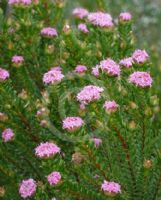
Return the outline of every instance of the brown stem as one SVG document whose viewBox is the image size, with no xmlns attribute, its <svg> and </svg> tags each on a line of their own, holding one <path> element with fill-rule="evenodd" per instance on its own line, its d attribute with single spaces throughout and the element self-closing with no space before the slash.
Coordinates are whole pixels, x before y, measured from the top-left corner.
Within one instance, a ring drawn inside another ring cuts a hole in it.
<svg viewBox="0 0 161 200">
<path fill-rule="evenodd" d="M 17 113 L 19 117 L 23 123 L 26 127 L 31 138 L 31 139 L 37 143 L 41 142 L 40 141 L 40 138 L 39 137 L 32 134 L 32 129 L 29 123 L 26 118 L 22 115 L 23 114 L 17 111 Z"/>
<path fill-rule="evenodd" d="M 100 164 L 96 162 L 96 158 L 92 153 L 92 151 L 87 147 L 88 146 L 83 144 L 83 148 L 85 149 L 89 156 L 93 161 L 95 163 L 95 167 L 100 171 L 107 181 L 108 180 L 110 179 L 106 176 L 106 174 L 101 168 Z"/>
<path fill-rule="evenodd" d="M 142 151 L 143 161 L 144 159 L 144 154 L 145 140 L 145 125 L 144 120 L 143 118 L 142 127 Z"/>
<path fill-rule="evenodd" d="M 74 195 L 75 196 L 77 200 L 82 199 L 82 198 L 86 200 L 92 200 L 92 199 L 85 195 L 79 194 L 81 193 L 74 192 L 70 190 L 67 190 L 67 193 L 70 195 Z"/>
<path fill-rule="evenodd" d="M 118 129 L 114 126 L 113 127 L 113 128 L 117 134 L 119 139 L 121 143 L 123 148 L 126 155 L 126 157 L 128 164 L 129 169 L 133 184 L 133 191 L 135 186 L 136 186 L 136 182 L 134 173 L 132 165 L 130 159 L 130 155 L 128 146 L 125 140 Z M 134 197 L 134 194 L 133 195 Z"/>
</svg>

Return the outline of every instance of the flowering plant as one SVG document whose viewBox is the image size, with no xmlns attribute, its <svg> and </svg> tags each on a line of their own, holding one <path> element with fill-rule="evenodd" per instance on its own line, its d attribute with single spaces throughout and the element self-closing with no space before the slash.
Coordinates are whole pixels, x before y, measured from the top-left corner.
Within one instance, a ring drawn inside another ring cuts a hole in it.
<svg viewBox="0 0 161 200">
<path fill-rule="evenodd" d="M 74 199 L 83 200 L 101 200 L 114 198 L 122 200 L 135 199 L 155 200 L 160 198 L 161 170 L 160 166 L 161 158 L 160 145 L 161 145 L 159 125 L 156 121 L 158 108 L 158 101 L 153 85 L 155 78 L 151 73 L 152 66 L 150 56 L 146 50 L 137 49 L 132 31 L 132 15 L 126 11 L 119 15 L 115 21 L 110 14 L 102 11 L 92 12 L 80 7 L 73 10 L 70 14 L 74 22 L 67 23 L 65 14 L 66 8 L 65 1 L 35 0 L 9 0 L 8 5 L 12 7 L 9 19 L 4 18 L 2 22 L 3 28 L 0 36 L 1 52 L 0 65 L 0 90 L 1 94 L 0 101 L 0 122 L 1 136 L 0 145 L 1 149 L 0 172 L 0 194 L 5 199 L 32 199 L 55 200 L 63 199 L 70 200 Z"/>
</svg>

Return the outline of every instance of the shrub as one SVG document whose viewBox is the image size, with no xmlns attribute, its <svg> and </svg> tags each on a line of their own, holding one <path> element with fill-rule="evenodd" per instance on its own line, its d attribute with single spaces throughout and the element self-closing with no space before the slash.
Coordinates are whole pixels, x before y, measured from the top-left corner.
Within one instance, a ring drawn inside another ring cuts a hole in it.
<svg viewBox="0 0 161 200">
<path fill-rule="evenodd" d="M 141 50 L 136 48 L 132 30 L 132 17 L 130 13 L 124 12 L 114 21 L 110 14 L 101 11 L 91 12 L 83 8 L 76 8 L 71 12 L 73 23 L 65 21 L 66 6 L 63 1 L 10 0 L 11 11 L 9 19 L 2 15 L 2 29 L 0 37 L 1 50 L 0 67 L 0 105 L 1 110 L 0 117 L 2 137 L 0 144 L 1 149 L 0 174 L 0 196 L 6 199 L 14 199 L 29 198 L 39 200 L 58 199 L 75 200 L 134 199 L 156 200 L 161 198 L 160 188 L 161 178 L 160 129 L 155 120 L 158 106 L 158 99 L 152 86 L 156 78 L 151 76 L 150 71 L 153 66 L 146 50 Z"/>
</svg>

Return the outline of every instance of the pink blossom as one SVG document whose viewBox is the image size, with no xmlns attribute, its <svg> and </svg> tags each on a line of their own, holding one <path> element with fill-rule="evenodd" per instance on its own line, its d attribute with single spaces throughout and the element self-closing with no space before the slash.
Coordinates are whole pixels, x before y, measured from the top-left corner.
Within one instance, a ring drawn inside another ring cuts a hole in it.
<svg viewBox="0 0 161 200">
<path fill-rule="evenodd" d="M 20 65 L 24 62 L 24 58 L 21 56 L 16 55 L 12 57 L 12 63 L 17 64 L 15 65 Z"/>
<path fill-rule="evenodd" d="M 89 13 L 88 17 L 88 21 L 94 25 L 97 26 L 104 27 L 108 27 L 106 28 L 110 27 L 113 27 L 113 24 L 111 15 L 107 14 L 109 13 L 97 12 L 92 12 L 94 13 Z"/>
<path fill-rule="evenodd" d="M 0 68 L 0 81 L 3 81 L 7 79 L 8 77 L 9 79 L 9 72 L 7 70 Z"/>
<path fill-rule="evenodd" d="M 83 65 L 77 65 L 75 69 L 75 72 L 79 74 L 83 73 L 87 71 L 87 67 Z"/>
<path fill-rule="evenodd" d="M 97 148 L 102 144 L 102 140 L 99 138 L 92 138 L 92 140 L 94 143 L 96 148 Z"/>
<path fill-rule="evenodd" d="M 120 12 L 119 19 L 121 21 L 131 21 L 132 17 L 132 15 L 130 13 L 126 12 L 122 12 L 121 14 Z"/>
<path fill-rule="evenodd" d="M 142 64 L 146 62 L 149 58 L 149 57 L 148 53 L 144 50 L 137 49 L 137 51 L 136 49 L 132 55 L 132 57 L 135 63 L 140 64 Z"/>
<path fill-rule="evenodd" d="M 133 84 L 142 88 L 149 87 L 151 87 L 153 81 L 149 73 L 147 72 L 143 72 L 137 71 L 130 75 L 129 80 L 130 83 L 134 83 Z"/>
<path fill-rule="evenodd" d="M 114 182 L 109 182 L 105 180 L 104 181 L 104 182 L 101 187 L 101 189 L 106 193 L 107 191 L 107 195 L 108 193 L 110 197 L 110 195 L 113 196 L 114 196 L 118 194 L 119 193 L 121 193 L 121 187 L 118 183 Z"/>
<path fill-rule="evenodd" d="M 81 24 L 78 25 L 78 30 L 84 33 L 89 33 L 89 31 L 86 25 L 86 24 L 81 23 Z"/>
<path fill-rule="evenodd" d="M 87 85 L 89 86 L 85 86 L 77 95 L 77 99 L 79 102 L 84 104 L 85 105 L 89 104 L 89 103 L 94 101 L 100 99 L 101 95 L 101 93 L 105 90 L 102 88 L 97 86 L 91 85 Z"/>
<path fill-rule="evenodd" d="M 2 132 L 2 138 L 4 142 L 8 142 L 12 140 L 14 138 L 14 134 L 12 130 L 13 129 L 8 128 L 6 129 Z"/>
<path fill-rule="evenodd" d="M 41 143 L 40 145 L 35 148 L 35 152 L 36 156 L 38 156 L 40 158 L 46 158 L 51 157 L 57 154 L 58 153 L 60 153 L 60 148 L 55 144 L 51 142 L 44 142 L 46 143 Z"/>
<path fill-rule="evenodd" d="M 71 132 L 78 130 L 80 127 L 84 125 L 84 121 L 79 117 L 68 117 L 64 119 L 63 122 L 63 129 L 66 129 Z"/>
<path fill-rule="evenodd" d="M 110 112 L 114 112 L 118 109 L 119 105 L 114 101 L 105 101 L 105 103 L 103 107 L 104 107 L 106 111 L 112 113 Z"/>
<path fill-rule="evenodd" d="M 118 64 L 113 60 L 109 58 L 108 59 L 101 61 L 100 64 L 102 71 L 106 73 L 110 76 L 119 76 L 120 74 L 120 68 Z"/>
<path fill-rule="evenodd" d="M 41 34 L 42 36 L 50 38 L 55 37 L 58 35 L 57 32 L 58 31 L 54 28 L 48 27 L 46 27 L 41 30 Z"/>
<path fill-rule="evenodd" d="M 98 65 L 96 65 L 96 66 L 92 68 L 92 70 L 91 74 L 95 76 L 95 77 L 99 77 L 99 70 L 100 66 Z"/>
<path fill-rule="evenodd" d="M 74 16 L 80 19 L 82 19 L 88 15 L 88 10 L 84 9 L 85 8 L 77 7 L 79 8 L 75 8 L 72 13 Z"/>
<path fill-rule="evenodd" d="M 44 74 L 43 78 L 43 82 L 46 84 L 56 84 L 60 82 L 64 77 L 64 76 L 61 71 L 61 68 L 60 67 L 57 67 L 53 68 L 46 73 Z"/>
<path fill-rule="evenodd" d="M 82 102 L 82 104 L 80 104 L 80 110 L 85 110 L 85 106 Z"/>
<path fill-rule="evenodd" d="M 133 61 L 132 57 L 127 57 L 129 58 L 125 58 L 121 60 L 119 64 L 124 67 L 127 68 L 128 68 L 132 67 L 133 63 Z"/>
<path fill-rule="evenodd" d="M 32 2 L 32 0 L 9 0 L 8 4 L 9 3 L 11 5 L 30 5 Z"/>
<path fill-rule="evenodd" d="M 61 176 L 60 172 L 55 171 L 53 172 L 47 176 L 48 181 L 50 185 L 54 186 L 58 184 L 61 180 Z"/>
<path fill-rule="evenodd" d="M 25 199 L 32 196 L 36 191 L 37 186 L 35 180 L 34 181 L 31 177 L 30 179 L 25 180 L 24 179 L 20 185 L 19 190 L 19 194 L 20 192 L 21 197 Z"/>
</svg>

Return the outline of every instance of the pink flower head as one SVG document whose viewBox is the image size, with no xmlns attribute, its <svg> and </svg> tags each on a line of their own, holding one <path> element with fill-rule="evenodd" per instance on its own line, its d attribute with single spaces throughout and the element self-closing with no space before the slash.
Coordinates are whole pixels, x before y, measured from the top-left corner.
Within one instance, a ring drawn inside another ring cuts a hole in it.
<svg viewBox="0 0 161 200">
<path fill-rule="evenodd" d="M 83 110 L 81 111 L 85 110 L 85 106 L 82 102 L 80 105 L 80 110 Z"/>
<path fill-rule="evenodd" d="M 102 144 L 102 140 L 99 138 L 92 138 L 92 140 L 94 143 L 96 148 L 97 148 Z"/>
<path fill-rule="evenodd" d="M 78 30 L 84 33 L 89 33 L 89 31 L 86 25 L 86 24 L 81 23 L 81 24 L 78 25 Z"/>
<path fill-rule="evenodd" d="M 54 28 L 48 27 L 46 27 L 41 30 L 41 35 L 48 38 L 52 38 L 57 36 L 58 34 L 57 35 L 57 30 Z"/>
<path fill-rule="evenodd" d="M 7 70 L 0 68 L 0 81 L 3 81 L 7 79 L 8 77 L 9 79 L 9 72 Z"/>
<path fill-rule="evenodd" d="M 96 66 L 92 68 L 92 70 L 91 74 L 95 76 L 95 77 L 99 77 L 99 70 L 100 66 L 98 65 L 96 65 Z"/>
<path fill-rule="evenodd" d="M 53 172 L 47 176 L 48 181 L 50 185 L 54 186 L 58 184 L 61 180 L 61 174 L 59 172 L 55 171 L 56 172 Z"/>
<path fill-rule="evenodd" d="M 146 62 L 149 58 L 149 57 L 148 53 L 144 50 L 137 49 L 137 51 L 136 49 L 132 55 L 132 57 L 135 63 L 140 64 L 142 64 Z"/>
<path fill-rule="evenodd" d="M 75 72 L 79 74 L 81 74 L 87 71 L 87 67 L 83 65 L 77 65 L 75 69 Z"/>
<path fill-rule="evenodd" d="M 114 112 L 118 109 L 119 105 L 114 101 L 105 101 L 105 103 L 103 107 L 104 107 L 106 111 L 110 113 L 113 112 Z"/>
<path fill-rule="evenodd" d="M 4 142 L 8 142 L 12 140 L 14 138 L 14 134 L 12 130 L 13 129 L 8 128 L 6 129 L 2 132 L 2 138 Z"/>
<path fill-rule="evenodd" d="M 104 182 L 101 187 L 101 188 L 107 195 L 111 196 L 115 196 L 120 193 L 121 193 L 121 187 L 118 183 L 114 182 L 109 182 L 105 180 L 104 181 Z"/>
<path fill-rule="evenodd" d="M 19 192 L 22 198 L 26 199 L 27 198 L 32 196 L 36 191 L 37 186 L 35 180 L 34 181 L 31 177 L 30 179 L 24 180 L 22 181 L 19 188 Z"/>
<path fill-rule="evenodd" d="M 94 25 L 97 26 L 104 27 L 108 27 L 106 28 L 110 27 L 113 27 L 113 24 L 111 15 L 107 14 L 109 13 L 97 12 L 92 12 L 94 13 L 89 13 L 88 17 L 88 21 Z"/>
<path fill-rule="evenodd" d="M 121 21 L 131 21 L 132 17 L 132 15 L 130 13 L 126 12 L 122 12 L 121 14 L 120 12 L 119 19 Z"/>
<path fill-rule="evenodd" d="M 60 82 L 64 77 L 64 76 L 61 71 L 61 68 L 57 67 L 53 68 L 46 73 L 44 74 L 43 78 L 43 82 L 46 84 L 56 84 Z"/>
<path fill-rule="evenodd" d="M 133 63 L 133 61 L 132 57 L 127 57 L 129 58 L 125 58 L 121 60 L 119 64 L 124 67 L 127 68 L 128 68 L 132 67 Z"/>
<path fill-rule="evenodd" d="M 24 62 L 24 58 L 21 56 L 16 55 L 12 57 L 12 63 L 14 63 L 14 64 L 19 66 L 20 65 Z"/>
<path fill-rule="evenodd" d="M 17 5 L 18 6 L 19 5 L 26 6 L 31 4 L 32 2 L 32 0 L 9 0 L 9 4 L 12 5 Z"/>
<path fill-rule="evenodd" d="M 153 81 L 149 73 L 147 72 L 141 72 L 137 71 L 130 75 L 129 80 L 129 82 L 133 84 L 142 88 L 149 87 L 151 87 Z"/>
<path fill-rule="evenodd" d="M 89 103 L 94 101 L 100 99 L 101 95 L 101 93 L 105 90 L 102 88 L 97 86 L 91 85 L 87 86 L 85 86 L 77 95 L 77 99 L 79 102 L 84 104 L 85 105 L 89 104 Z"/>
<path fill-rule="evenodd" d="M 64 119 L 63 122 L 63 129 L 67 129 L 68 131 L 73 132 L 77 130 L 82 126 L 84 125 L 84 121 L 79 117 L 68 117 Z"/>
<path fill-rule="evenodd" d="M 106 73 L 110 76 L 119 76 L 120 74 L 120 66 L 113 60 L 109 58 L 108 59 L 101 61 L 100 64 L 102 71 Z"/>
<path fill-rule="evenodd" d="M 40 145 L 35 148 L 35 152 L 36 156 L 38 156 L 40 158 L 46 158 L 51 157 L 57 154 L 58 153 L 60 153 L 60 148 L 55 144 L 51 142 L 44 142 L 46 143 L 41 143 Z"/>
<path fill-rule="evenodd" d="M 88 10 L 84 9 L 85 8 L 77 7 L 79 8 L 75 8 L 72 13 L 75 17 L 81 19 L 85 18 L 88 14 Z"/>
</svg>

